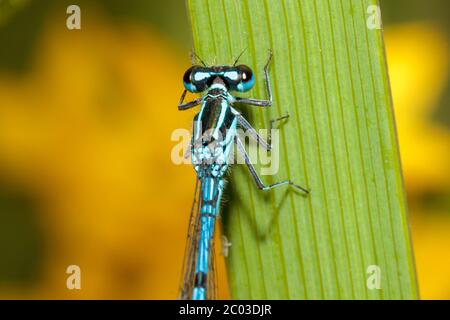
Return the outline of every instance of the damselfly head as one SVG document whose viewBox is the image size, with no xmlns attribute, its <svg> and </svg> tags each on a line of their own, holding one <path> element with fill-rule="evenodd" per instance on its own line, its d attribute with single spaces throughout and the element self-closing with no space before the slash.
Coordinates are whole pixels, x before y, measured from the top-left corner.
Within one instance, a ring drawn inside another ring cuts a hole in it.
<svg viewBox="0 0 450 320">
<path fill-rule="evenodd" d="M 217 66 L 207 67 L 195 65 L 186 70 L 183 78 L 183 82 L 186 89 L 191 92 L 196 93 L 202 92 L 206 90 L 214 83 L 217 78 L 220 78 L 228 90 L 233 91 L 244 92 L 250 90 L 254 84 L 254 76 L 252 70 L 247 65 L 229 66 Z"/>
</svg>

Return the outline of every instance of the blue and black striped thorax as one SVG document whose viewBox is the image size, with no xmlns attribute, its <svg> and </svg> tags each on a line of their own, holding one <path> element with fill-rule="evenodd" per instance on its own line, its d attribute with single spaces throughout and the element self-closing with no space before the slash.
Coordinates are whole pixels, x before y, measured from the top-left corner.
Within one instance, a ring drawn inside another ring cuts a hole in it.
<svg viewBox="0 0 450 320">
<path fill-rule="evenodd" d="M 234 101 L 233 97 L 229 92 L 223 80 L 219 77 L 215 77 L 208 90 L 207 94 L 204 95 L 200 112 L 194 117 L 194 125 L 192 147 L 192 161 L 195 169 L 200 179 L 207 177 L 220 178 L 226 173 L 228 167 L 230 154 L 236 134 L 237 120 L 235 115 L 232 111 L 231 105 Z"/>
</svg>

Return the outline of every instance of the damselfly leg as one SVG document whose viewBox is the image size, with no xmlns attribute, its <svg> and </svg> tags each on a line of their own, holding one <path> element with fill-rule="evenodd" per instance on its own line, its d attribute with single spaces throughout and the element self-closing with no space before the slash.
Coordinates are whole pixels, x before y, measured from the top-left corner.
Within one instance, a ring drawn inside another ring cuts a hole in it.
<svg viewBox="0 0 450 320">
<path fill-rule="evenodd" d="M 265 191 L 267 191 L 283 185 L 291 185 L 307 194 L 311 191 L 297 184 L 290 180 L 285 180 L 268 185 L 265 185 L 262 180 L 257 173 L 253 165 L 252 164 L 243 144 L 237 136 L 235 140 L 238 150 L 243 157 L 252 177 L 257 185 L 258 189 Z"/>
<path fill-rule="evenodd" d="M 185 103 L 183 103 L 186 95 L 187 93 L 187 92 L 186 88 L 183 92 L 179 101 L 178 108 L 178 110 L 182 111 L 185 110 L 192 108 L 198 105 L 202 102 L 202 98 L 198 98 L 192 101 Z"/>
<path fill-rule="evenodd" d="M 231 107 L 232 112 L 236 115 L 239 125 L 246 130 L 246 132 L 250 134 L 250 136 L 253 140 L 257 142 L 257 144 L 267 151 L 272 151 L 272 137 L 271 133 L 275 122 L 281 121 L 289 118 L 289 114 L 275 119 L 270 120 L 267 141 L 257 132 L 255 128 L 253 128 L 249 122 L 235 109 Z"/>
</svg>

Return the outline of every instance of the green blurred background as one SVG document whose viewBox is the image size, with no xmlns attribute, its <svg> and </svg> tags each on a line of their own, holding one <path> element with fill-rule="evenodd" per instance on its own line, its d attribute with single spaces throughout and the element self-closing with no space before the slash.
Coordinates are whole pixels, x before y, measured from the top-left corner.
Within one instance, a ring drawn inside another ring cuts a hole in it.
<svg viewBox="0 0 450 320">
<path fill-rule="evenodd" d="M 182 88 L 181 76 L 188 66 L 191 41 L 184 0 L 151 1 L 131 0 L 76 1 L 81 8 L 81 30 L 67 30 L 66 25 L 68 1 L 0 0 L 0 298 L 167 299 L 176 297 L 188 216 L 194 184 L 194 172 L 190 166 L 175 166 L 170 160 L 172 129 L 189 128 L 193 113 L 178 113 L 176 107 Z M 449 2 L 442 0 L 397 0 L 381 2 L 385 37 L 402 160 L 410 210 L 412 233 L 421 297 L 427 299 L 450 299 L 450 93 Z M 66 267 L 72 264 L 80 265 L 82 274 L 81 290 L 67 290 L 66 285 Z M 228 296 L 223 276 L 220 297 Z"/>
</svg>

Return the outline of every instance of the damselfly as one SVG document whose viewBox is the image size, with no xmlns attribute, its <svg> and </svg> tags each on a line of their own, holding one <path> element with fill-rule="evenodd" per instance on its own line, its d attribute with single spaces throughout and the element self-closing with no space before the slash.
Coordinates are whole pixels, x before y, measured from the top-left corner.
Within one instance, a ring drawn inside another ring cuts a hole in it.
<svg viewBox="0 0 450 320">
<path fill-rule="evenodd" d="M 185 89 L 182 94 L 178 107 L 179 110 L 186 110 L 201 104 L 200 112 L 194 117 L 193 132 L 190 148 L 191 158 L 197 175 L 194 201 L 191 211 L 188 233 L 188 241 L 184 258 L 182 280 L 180 287 L 180 298 L 197 300 L 214 299 L 216 295 L 214 253 L 214 235 L 215 223 L 219 213 L 221 199 L 225 183 L 224 176 L 228 168 L 232 148 L 237 144 L 237 150 L 242 156 L 258 188 L 262 190 L 268 190 L 285 185 L 291 185 L 306 193 L 310 191 L 289 180 L 282 181 L 268 185 L 264 184 L 253 166 L 242 142 L 236 133 L 239 126 L 248 131 L 250 137 L 254 139 L 258 145 L 268 151 L 272 149 L 270 132 L 274 122 L 288 117 L 286 116 L 271 121 L 267 141 L 257 132 L 235 107 L 236 103 L 265 107 L 272 106 L 272 94 L 269 78 L 268 69 L 272 56 L 271 51 L 264 67 L 265 82 L 269 100 L 263 100 L 233 96 L 230 92 L 247 92 L 253 87 L 255 80 L 252 70 L 247 65 L 236 65 L 239 57 L 232 66 L 208 66 L 200 60 L 203 65 L 194 65 L 185 72 L 183 80 Z M 187 91 L 194 93 L 206 93 L 201 97 L 190 102 L 184 103 Z"/>
</svg>

